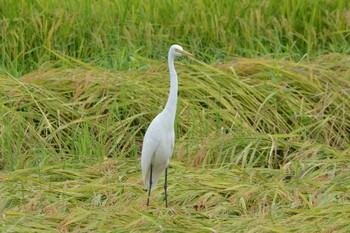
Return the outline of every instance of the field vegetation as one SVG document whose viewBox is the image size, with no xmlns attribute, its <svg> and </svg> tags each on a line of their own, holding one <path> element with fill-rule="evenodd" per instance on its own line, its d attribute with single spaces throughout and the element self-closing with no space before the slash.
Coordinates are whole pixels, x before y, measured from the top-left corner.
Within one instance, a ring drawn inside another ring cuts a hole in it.
<svg viewBox="0 0 350 233">
<path fill-rule="evenodd" d="M 108 1 L 0 0 L 0 231 L 5 232 L 278 232 L 350 232 L 350 2 L 346 0 L 332 1 L 299 1 L 295 0 L 217 1 L 198 0 L 192 1 Z M 169 171 L 169 208 L 164 208 L 164 195 L 161 185 L 152 192 L 151 206 L 146 208 L 146 195 L 141 179 L 140 154 L 143 136 L 150 122 L 164 107 L 168 95 L 169 81 L 166 58 L 169 45 L 179 43 L 187 50 L 195 54 L 195 58 L 180 58 L 175 64 L 179 77 L 179 98 L 176 122 L 176 144 Z"/>
</svg>

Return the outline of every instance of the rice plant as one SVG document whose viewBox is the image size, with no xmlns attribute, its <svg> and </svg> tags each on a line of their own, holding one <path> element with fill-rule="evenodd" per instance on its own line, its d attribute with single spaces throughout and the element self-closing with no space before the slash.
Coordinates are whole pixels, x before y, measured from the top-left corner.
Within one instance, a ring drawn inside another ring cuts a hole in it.
<svg viewBox="0 0 350 233">
<path fill-rule="evenodd" d="M 204 0 L 186 1 L 86 1 L 0 0 L 0 232 L 292 232 L 350 232 L 350 202 L 350 112 L 349 1 L 279 1 L 210 1 Z M 196 59 L 185 59 L 175 64 L 179 79 L 179 100 L 177 108 L 175 150 L 170 164 L 168 180 L 169 208 L 164 208 L 164 193 L 160 186 L 154 190 L 150 207 L 146 207 L 147 194 L 144 190 L 141 178 L 140 155 L 144 133 L 150 122 L 164 107 L 169 89 L 169 76 L 165 60 L 169 45 L 179 43 L 187 50 L 195 54 Z"/>
<path fill-rule="evenodd" d="M 305 62 L 299 64 L 283 60 L 237 58 L 232 61 L 215 65 L 207 65 L 193 61 L 189 64 L 177 63 L 180 85 L 178 114 L 176 126 L 178 138 L 169 176 L 169 209 L 163 209 L 162 189 L 156 189 L 150 209 L 145 207 L 146 195 L 142 189 L 139 155 L 143 135 L 150 121 L 165 103 L 168 90 L 168 74 L 164 63 L 150 63 L 151 68 L 133 72 L 127 71 L 114 72 L 83 68 L 55 69 L 47 67 L 17 79 L 6 75 L 1 76 L 2 89 L 1 98 L 1 165 L 4 171 L 1 176 L 1 194 L 2 228 L 6 231 L 51 231 L 74 232 L 128 230 L 144 231 L 187 230 L 210 231 L 312 231 L 316 232 L 322 229 L 346 231 L 350 228 L 347 219 L 349 212 L 345 206 L 349 204 L 348 188 L 349 136 L 349 81 L 346 77 L 349 69 L 339 69 L 340 60 L 349 58 L 336 55 L 317 58 L 313 63 Z"/>
</svg>

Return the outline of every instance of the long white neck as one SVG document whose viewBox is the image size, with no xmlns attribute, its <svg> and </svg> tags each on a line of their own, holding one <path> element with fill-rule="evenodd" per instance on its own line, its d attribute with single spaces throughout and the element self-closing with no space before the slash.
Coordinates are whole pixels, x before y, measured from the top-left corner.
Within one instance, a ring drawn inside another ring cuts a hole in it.
<svg viewBox="0 0 350 233">
<path fill-rule="evenodd" d="M 175 56 L 169 53 L 168 58 L 168 64 L 170 75 L 170 91 L 169 95 L 164 111 L 166 111 L 170 114 L 172 122 L 173 123 L 175 119 L 176 111 L 177 100 L 178 90 L 178 83 L 177 74 L 174 67 L 174 60 Z"/>
</svg>

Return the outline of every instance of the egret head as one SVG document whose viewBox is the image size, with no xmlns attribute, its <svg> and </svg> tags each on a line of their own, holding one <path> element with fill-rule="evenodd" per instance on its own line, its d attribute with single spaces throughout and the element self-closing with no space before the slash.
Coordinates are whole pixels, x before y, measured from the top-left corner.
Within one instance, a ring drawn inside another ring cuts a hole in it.
<svg viewBox="0 0 350 233">
<path fill-rule="evenodd" d="M 177 44 L 173 45 L 170 48 L 169 54 L 173 54 L 175 56 L 181 56 L 186 55 L 184 56 L 189 56 L 193 57 L 194 56 L 190 53 L 186 51 L 179 45 L 175 45 Z"/>
</svg>

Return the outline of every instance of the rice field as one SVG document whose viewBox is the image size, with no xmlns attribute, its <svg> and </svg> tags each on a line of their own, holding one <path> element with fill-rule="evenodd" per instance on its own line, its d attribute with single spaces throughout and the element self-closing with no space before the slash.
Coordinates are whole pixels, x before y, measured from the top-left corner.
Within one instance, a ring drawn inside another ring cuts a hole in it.
<svg viewBox="0 0 350 233">
<path fill-rule="evenodd" d="M 187 1 L 51 1 L 0 0 L 0 232 L 350 232 L 350 1 L 345 1 L 284 1 L 227 1 L 216 2 L 203 0 Z M 147 194 L 143 189 L 141 177 L 140 154 L 143 136 L 150 122 L 165 106 L 169 89 L 169 77 L 166 58 L 169 46 L 174 43 L 181 44 L 185 49 L 195 54 L 195 58 L 179 58 L 175 65 L 179 78 L 178 109 L 175 125 L 176 141 L 168 177 L 169 208 L 165 208 L 162 184 L 152 191 L 150 207 L 146 207 Z"/>
</svg>

